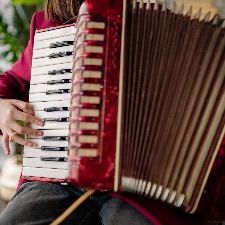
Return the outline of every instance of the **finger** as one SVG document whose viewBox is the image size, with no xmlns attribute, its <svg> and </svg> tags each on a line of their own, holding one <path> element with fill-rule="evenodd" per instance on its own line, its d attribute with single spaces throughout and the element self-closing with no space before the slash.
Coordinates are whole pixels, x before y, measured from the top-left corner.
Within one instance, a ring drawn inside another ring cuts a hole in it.
<svg viewBox="0 0 225 225">
<path fill-rule="evenodd" d="M 10 135 L 11 142 L 15 142 L 19 144 L 24 146 L 31 147 L 33 146 L 33 143 L 29 140 L 27 140 L 23 138 L 17 133 L 16 134 L 13 130 L 11 134 L 10 133 L 11 137 Z"/>
<path fill-rule="evenodd" d="M 2 142 L 3 148 L 5 152 L 6 155 L 9 155 L 10 153 L 9 142 L 9 138 L 8 133 L 7 135 L 4 131 L 3 133 Z"/>
<path fill-rule="evenodd" d="M 14 119 L 18 121 L 20 120 L 26 122 L 32 123 L 37 125 L 40 126 L 44 126 L 44 121 L 39 118 L 36 117 L 31 115 L 17 110 L 18 111 L 14 111 L 14 116 L 13 114 Z"/>
<path fill-rule="evenodd" d="M 10 127 L 12 127 L 10 128 L 20 134 L 27 135 L 42 136 L 43 136 L 43 132 L 39 130 L 30 128 L 28 127 L 24 127 L 19 124 L 18 123 L 14 121 L 15 122 L 12 122 Z"/>
<path fill-rule="evenodd" d="M 31 106 L 31 105 L 26 102 L 25 102 L 18 100 L 12 99 L 11 102 L 13 105 L 24 112 L 25 112 L 31 115 L 34 115 L 34 112 Z"/>
</svg>

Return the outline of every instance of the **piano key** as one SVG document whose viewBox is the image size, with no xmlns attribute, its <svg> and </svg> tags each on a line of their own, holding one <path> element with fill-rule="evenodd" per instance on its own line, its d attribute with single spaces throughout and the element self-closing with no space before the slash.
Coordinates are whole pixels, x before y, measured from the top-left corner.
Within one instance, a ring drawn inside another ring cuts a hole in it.
<svg viewBox="0 0 225 225">
<path fill-rule="evenodd" d="M 73 63 L 74 62 L 70 61 L 65 63 L 60 63 L 52 65 L 43 66 L 39 67 L 31 68 L 31 72 L 32 76 L 41 75 L 47 75 L 49 71 L 57 70 L 55 71 L 66 69 L 72 69 L 73 65 Z"/>
<path fill-rule="evenodd" d="M 24 151 L 23 155 L 25 158 L 34 157 L 38 158 L 38 157 L 40 158 L 41 156 L 46 157 L 67 157 L 68 155 L 68 151 L 44 151 L 40 149 L 39 149 L 24 147 Z"/>
<path fill-rule="evenodd" d="M 35 116 L 42 119 L 47 118 L 56 118 L 60 117 L 61 118 L 68 117 L 70 116 L 70 112 L 68 111 L 59 111 L 51 112 L 39 111 L 35 111 Z"/>
<path fill-rule="evenodd" d="M 41 149 L 42 146 L 57 147 L 68 147 L 68 141 L 47 141 L 40 139 L 32 139 L 33 144 L 33 148 L 36 148 Z"/>
<path fill-rule="evenodd" d="M 66 161 L 45 161 L 41 160 L 42 157 L 38 158 L 24 158 L 23 161 L 23 166 L 28 167 L 37 167 L 46 168 L 63 169 L 67 169 L 68 167 L 68 162 Z M 53 157 L 56 158 L 64 159 L 63 157 Z"/>
<path fill-rule="evenodd" d="M 47 136 L 68 136 L 69 134 L 69 129 L 61 130 L 46 130 L 38 129 L 42 131 L 43 131 L 43 136 L 39 136 L 29 135 L 26 137 L 29 139 L 42 139 L 42 137 Z"/>
<path fill-rule="evenodd" d="M 43 135 L 42 140 L 47 141 L 68 141 L 69 137 L 68 139 L 68 136 L 44 136 Z"/>
<path fill-rule="evenodd" d="M 32 85 L 41 84 L 45 84 L 49 81 L 63 79 L 72 79 L 72 73 L 66 73 L 66 74 L 52 75 L 43 75 L 33 76 L 32 75 L 30 84 Z"/>
<path fill-rule="evenodd" d="M 47 162 L 45 161 L 50 162 L 67 162 L 68 161 L 66 157 L 41 157 L 41 161 L 44 161 Z"/>
<path fill-rule="evenodd" d="M 44 108 L 45 113 L 46 112 L 50 112 L 53 113 L 54 112 L 69 111 L 70 109 L 70 107 L 51 107 L 47 108 Z"/>
<path fill-rule="evenodd" d="M 32 93 L 29 95 L 29 99 L 31 103 L 35 102 L 48 101 L 48 102 L 51 101 L 70 100 L 71 98 L 71 93 L 67 93 L 49 94 L 49 95 L 45 93 Z"/>
<path fill-rule="evenodd" d="M 37 102 L 31 103 L 31 105 L 34 111 L 44 111 L 46 108 L 46 110 L 51 108 L 54 107 L 56 108 L 67 107 L 70 105 L 70 100 L 63 100 L 61 101 L 42 102 Z"/>
<path fill-rule="evenodd" d="M 47 48 L 35 50 L 33 52 L 33 60 L 36 59 L 40 58 L 49 57 L 50 54 L 61 52 L 72 52 L 74 47 L 75 46 L 63 46 L 65 47 L 57 48 Z"/>
<path fill-rule="evenodd" d="M 30 127 L 34 129 L 40 129 L 40 128 L 44 130 L 47 129 L 69 129 L 69 122 L 45 122 L 45 125 L 42 127 L 38 126 L 34 124 L 31 124 Z"/>
<path fill-rule="evenodd" d="M 76 35 L 68 35 L 70 36 L 65 36 L 51 39 L 40 41 L 38 41 L 34 42 L 34 50 L 38 49 L 49 48 L 52 43 L 67 41 L 73 41 L 75 36 Z"/>
<path fill-rule="evenodd" d="M 48 75 L 54 75 L 55 78 L 55 75 L 59 75 L 68 73 L 72 74 L 73 70 L 72 72 L 72 69 L 62 69 L 58 70 L 52 70 L 48 71 Z"/>
<path fill-rule="evenodd" d="M 65 55 L 67 56 L 56 58 L 51 58 L 47 57 L 43 58 L 33 59 L 32 64 L 32 66 L 33 68 L 38 67 L 52 65 L 56 64 L 60 64 L 70 62 L 74 61 L 73 60 L 73 55 Z"/>
<path fill-rule="evenodd" d="M 55 117 L 57 118 L 44 118 L 44 121 L 47 122 L 65 122 L 69 121 L 69 117 L 62 117 L 64 118 L 58 117 L 59 118 Z"/>
<path fill-rule="evenodd" d="M 60 58 L 73 55 L 73 51 L 62 51 L 54 53 L 48 55 L 49 59 L 56 58 Z"/>
<path fill-rule="evenodd" d="M 22 175 L 26 177 L 27 176 L 38 177 L 42 177 L 56 179 L 66 179 L 68 176 L 68 169 L 56 169 L 42 168 L 24 167 L 23 167 L 22 171 Z M 61 162 L 59 163 L 64 163 L 62 162 Z"/>
<path fill-rule="evenodd" d="M 71 85 L 72 87 L 71 83 L 66 83 L 62 84 L 51 84 L 53 85 L 46 84 L 30 85 L 30 94 L 33 93 L 45 93 L 49 90 L 65 89 L 71 89 Z"/>
<path fill-rule="evenodd" d="M 45 160 L 47 161 L 42 160 L 42 157 L 38 157 L 40 158 L 24 158 L 23 161 L 23 166 L 26 167 L 48 168 L 61 169 L 67 169 L 68 167 L 68 162 L 66 161 L 56 161 Z M 47 158 L 58 159 L 65 159 L 65 157 L 48 157 L 42 156 L 47 159 Z"/>
<path fill-rule="evenodd" d="M 66 27 L 63 28 L 61 27 L 54 28 L 51 30 L 46 31 L 48 32 L 43 32 L 43 30 L 39 31 L 41 32 L 36 32 L 35 35 L 34 42 L 40 41 L 43 40 L 52 39 L 54 38 L 67 36 L 71 35 L 75 35 L 76 31 L 76 29 L 74 25 Z M 59 28 L 61 29 L 58 29 Z"/>
<path fill-rule="evenodd" d="M 42 146 L 41 149 L 42 151 L 46 151 L 50 152 L 50 151 L 54 152 L 67 151 L 68 149 L 68 147 L 60 147 L 54 146 L 56 147 L 48 146 Z"/>
<path fill-rule="evenodd" d="M 64 79 L 59 79 L 55 80 L 57 79 L 47 81 L 47 85 L 53 85 L 60 84 L 64 84 L 71 83 L 71 79 L 67 79 L 63 78 Z"/>
<path fill-rule="evenodd" d="M 55 42 L 50 44 L 50 48 L 57 48 L 67 46 L 74 46 L 74 41 L 57 41 L 59 42 Z"/>
</svg>

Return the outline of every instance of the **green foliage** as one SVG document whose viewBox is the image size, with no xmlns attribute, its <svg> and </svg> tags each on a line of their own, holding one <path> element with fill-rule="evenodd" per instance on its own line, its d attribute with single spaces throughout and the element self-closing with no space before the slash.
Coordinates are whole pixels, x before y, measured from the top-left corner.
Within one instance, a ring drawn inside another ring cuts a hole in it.
<svg viewBox="0 0 225 225">
<path fill-rule="evenodd" d="M 34 12 L 41 9 L 43 5 L 44 0 L 13 0 L 14 5 L 12 5 L 13 9 L 13 24 L 9 25 L 6 21 L 3 20 L 3 15 L 0 14 L 0 47 L 6 45 L 7 49 L 3 52 L 0 53 L 0 60 L 2 59 L 6 59 L 10 62 L 13 63 L 18 60 L 22 52 L 26 46 L 29 39 L 29 33 L 30 21 L 32 16 Z M 14 29 L 10 29 L 8 28 L 13 28 Z"/>
<path fill-rule="evenodd" d="M 4 22 L 1 16 L 0 17 L 0 45 L 7 45 L 8 47 L 8 49 L 0 55 L 0 58 L 6 58 L 12 63 L 16 61 L 20 55 L 22 50 L 23 50 L 23 46 L 20 43 L 16 35 L 13 33 L 9 31 L 9 25 Z"/>
<path fill-rule="evenodd" d="M 44 3 L 44 0 L 13 0 L 13 3 L 16 4 L 31 5 L 38 5 Z"/>
</svg>

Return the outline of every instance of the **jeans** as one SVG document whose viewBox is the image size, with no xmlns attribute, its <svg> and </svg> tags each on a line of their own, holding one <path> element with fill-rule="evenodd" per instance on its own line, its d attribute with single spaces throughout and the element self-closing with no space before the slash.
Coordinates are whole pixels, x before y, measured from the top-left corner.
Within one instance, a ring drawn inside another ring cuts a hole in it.
<svg viewBox="0 0 225 225">
<path fill-rule="evenodd" d="M 49 224 L 65 211 L 71 204 L 83 194 L 83 190 L 69 185 L 65 185 L 37 182 L 30 182 L 23 184 L 19 190 L 8 204 L 4 211 L 0 214 L 0 225 L 42 225 Z M 97 192 L 92 197 L 81 204 L 62 224 L 65 225 L 107 225 L 139 225 L 137 224 L 146 225 L 152 225 L 152 223 L 135 209 L 128 204 L 116 198 L 108 196 L 106 193 L 101 193 Z"/>
</svg>

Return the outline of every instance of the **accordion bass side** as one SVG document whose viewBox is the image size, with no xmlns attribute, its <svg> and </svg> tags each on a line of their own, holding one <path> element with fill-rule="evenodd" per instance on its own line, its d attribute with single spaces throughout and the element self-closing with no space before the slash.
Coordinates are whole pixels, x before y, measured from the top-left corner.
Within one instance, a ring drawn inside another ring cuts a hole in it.
<svg viewBox="0 0 225 225">
<path fill-rule="evenodd" d="M 217 16 L 210 20 L 207 14 L 204 20 L 199 20 L 200 12 L 192 19 L 190 11 L 185 15 L 172 9 L 168 11 L 164 5 L 152 4 L 141 1 L 121 1 L 85 1 L 81 7 L 78 19 L 74 45 L 74 60 L 70 108 L 69 149 L 69 180 L 72 184 L 102 190 L 110 190 L 128 192 L 162 201 L 174 206 L 183 208 L 188 214 L 203 210 L 205 215 L 215 219 L 224 219 L 225 186 L 224 177 L 225 173 L 224 142 L 225 106 L 224 82 L 225 74 L 224 30 L 225 24 Z"/>
</svg>

